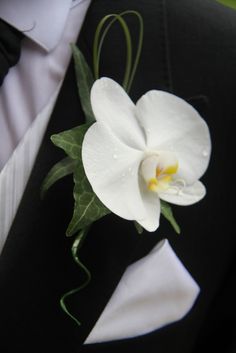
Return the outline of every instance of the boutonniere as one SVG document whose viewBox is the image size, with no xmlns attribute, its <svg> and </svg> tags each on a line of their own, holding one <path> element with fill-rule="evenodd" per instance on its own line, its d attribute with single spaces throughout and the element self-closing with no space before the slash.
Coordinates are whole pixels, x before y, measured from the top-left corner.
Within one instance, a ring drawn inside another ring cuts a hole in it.
<svg viewBox="0 0 236 353">
<path fill-rule="evenodd" d="M 118 15 L 108 15 L 101 20 L 96 30 L 93 49 L 93 74 L 78 47 L 72 45 L 79 94 L 86 120 L 85 124 L 52 136 L 51 140 L 58 147 L 63 149 L 67 156 L 50 170 L 42 186 L 43 195 L 56 181 L 69 174 L 73 174 L 74 186 L 74 212 L 66 233 L 68 237 L 75 236 L 72 248 L 72 254 L 75 261 L 85 272 L 87 276 L 86 283 L 62 296 L 61 305 L 64 311 L 79 324 L 78 320 L 71 314 L 66 305 L 66 298 L 82 289 L 90 280 L 89 270 L 80 261 L 78 252 L 92 224 L 111 212 L 124 219 L 133 221 L 139 234 L 144 230 L 152 232 L 158 229 L 161 214 L 168 220 L 178 234 L 181 230 L 173 215 L 171 205 L 187 206 L 198 202 L 205 196 L 206 190 L 200 179 L 206 170 L 209 162 L 211 147 L 210 134 L 206 123 L 195 109 L 183 99 L 165 91 L 151 90 L 145 93 L 135 104 L 128 94 L 134 79 L 141 51 L 143 38 L 143 23 L 141 15 L 134 11 L 128 11 Z M 124 78 L 122 86 L 110 78 L 99 76 L 99 65 L 103 42 L 112 24 L 118 21 L 124 31 L 127 51 L 127 59 Z M 136 16 L 140 25 L 138 45 L 134 61 L 132 61 L 132 42 L 130 32 L 125 18 L 127 14 Z"/>
</svg>

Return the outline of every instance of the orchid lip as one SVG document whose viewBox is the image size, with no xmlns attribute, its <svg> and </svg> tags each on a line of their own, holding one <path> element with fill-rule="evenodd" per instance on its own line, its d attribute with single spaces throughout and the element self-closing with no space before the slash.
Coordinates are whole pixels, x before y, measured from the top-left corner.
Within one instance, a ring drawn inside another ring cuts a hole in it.
<svg viewBox="0 0 236 353">
<path fill-rule="evenodd" d="M 143 159 L 140 166 L 140 172 L 142 177 L 146 183 L 148 190 L 156 193 L 167 190 L 172 184 L 173 186 L 174 177 L 178 170 L 178 163 L 177 159 L 173 153 L 169 152 L 158 152 L 155 154 L 150 155 Z"/>
</svg>

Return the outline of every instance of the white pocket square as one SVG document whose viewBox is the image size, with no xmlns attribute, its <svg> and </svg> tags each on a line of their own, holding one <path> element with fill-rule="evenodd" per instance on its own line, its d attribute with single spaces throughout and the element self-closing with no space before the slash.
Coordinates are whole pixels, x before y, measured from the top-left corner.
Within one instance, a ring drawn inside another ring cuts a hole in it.
<svg viewBox="0 0 236 353">
<path fill-rule="evenodd" d="M 107 305 L 86 340 L 85 344 L 95 343 L 115 340 L 129 338 L 148 333 L 163 326 L 181 319 L 186 315 L 193 305 L 199 293 L 199 287 L 180 261 L 166 239 L 159 242 L 148 255 L 128 267 Z"/>
</svg>

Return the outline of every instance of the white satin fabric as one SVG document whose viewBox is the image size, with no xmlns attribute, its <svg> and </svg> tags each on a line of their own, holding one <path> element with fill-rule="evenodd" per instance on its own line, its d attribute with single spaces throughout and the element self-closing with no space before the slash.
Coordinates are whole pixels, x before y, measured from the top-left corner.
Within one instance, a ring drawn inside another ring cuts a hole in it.
<svg viewBox="0 0 236 353">
<path fill-rule="evenodd" d="M 85 344 L 129 338 L 148 333 L 183 318 L 189 311 L 192 307 L 199 293 L 199 287 L 178 258 L 166 239 L 157 244 L 154 248 L 147 256 L 136 262 L 128 267 L 105 309 L 90 334 L 86 339 Z"/>
</svg>

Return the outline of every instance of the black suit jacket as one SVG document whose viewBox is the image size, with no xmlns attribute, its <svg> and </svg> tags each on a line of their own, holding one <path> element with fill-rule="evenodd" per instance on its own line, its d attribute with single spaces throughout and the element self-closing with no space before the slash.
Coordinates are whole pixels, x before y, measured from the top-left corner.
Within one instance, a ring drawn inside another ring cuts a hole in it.
<svg viewBox="0 0 236 353">
<path fill-rule="evenodd" d="M 235 328 L 235 293 L 234 284 L 236 247 L 233 225 L 234 214 L 233 205 L 235 187 L 233 161 L 235 148 L 233 124 L 236 108 L 235 100 L 236 84 L 236 13 L 210 0 L 128 0 L 95 0 L 89 9 L 78 44 L 91 64 L 92 41 L 96 25 L 103 15 L 130 9 L 138 10 L 143 16 L 145 25 L 144 44 L 141 60 L 131 92 L 134 101 L 149 89 L 160 89 L 169 91 L 191 101 L 208 123 L 211 133 L 213 148 L 211 162 L 203 181 L 207 188 L 207 196 L 199 203 L 190 207 L 174 207 L 174 211 L 182 229 L 181 237 L 175 234 L 165 220 L 161 220 L 160 228 L 154 233 L 146 233 L 141 236 L 137 235 L 132 223 L 111 215 L 105 217 L 92 227 L 81 252 L 81 258 L 92 272 L 92 281 L 88 287 L 70 299 L 68 304 L 83 324 L 78 328 L 61 310 L 58 305 L 61 294 L 77 285 L 84 279 L 83 274 L 72 261 L 70 253 L 71 240 L 65 237 L 65 230 L 72 214 L 73 204 L 72 192 L 73 184 L 71 177 L 67 177 L 52 187 L 43 203 L 39 196 L 40 186 L 50 167 L 62 157 L 63 153 L 54 147 L 49 140 L 50 135 L 80 124 L 85 119 L 77 96 L 73 65 L 69 69 L 22 201 L 2 254 L 0 262 L 0 353 L 34 353 L 51 352 L 64 353 L 87 352 L 117 353 L 134 352 L 140 353 L 169 352 L 193 353 L 204 352 L 208 346 L 212 352 L 232 352 L 236 351 Z M 163 237 L 168 238 L 178 256 L 201 287 L 201 293 L 192 311 L 182 320 L 146 335 L 126 340 L 83 346 L 83 342 L 101 313 L 127 266 L 147 253 Z M 109 76 L 120 82 L 123 74 L 124 46 L 123 33 L 115 26 L 105 45 L 102 60 L 101 75 Z M 136 26 L 135 19 L 129 19 L 135 36 Z"/>
</svg>

